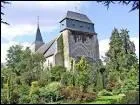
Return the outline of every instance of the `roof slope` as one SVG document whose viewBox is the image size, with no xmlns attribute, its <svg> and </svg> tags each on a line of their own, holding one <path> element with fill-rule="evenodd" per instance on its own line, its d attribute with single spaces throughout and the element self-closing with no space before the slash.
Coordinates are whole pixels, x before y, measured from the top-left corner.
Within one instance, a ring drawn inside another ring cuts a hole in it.
<svg viewBox="0 0 140 105">
<path fill-rule="evenodd" d="M 67 18 L 81 21 L 83 22 L 92 23 L 92 21 L 85 15 L 80 13 L 69 11 L 68 11 L 66 15 L 60 22 L 64 19 Z"/>
<path fill-rule="evenodd" d="M 50 42 L 43 45 L 35 52 L 40 53 L 45 54 L 45 53 L 51 46 L 55 41 L 57 39 L 55 39 L 51 41 Z"/>
</svg>

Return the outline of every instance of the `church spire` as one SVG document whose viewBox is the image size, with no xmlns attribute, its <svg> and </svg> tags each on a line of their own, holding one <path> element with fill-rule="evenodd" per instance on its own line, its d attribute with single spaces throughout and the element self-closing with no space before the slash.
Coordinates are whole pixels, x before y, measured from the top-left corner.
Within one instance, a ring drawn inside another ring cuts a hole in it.
<svg viewBox="0 0 140 105">
<path fill-rule="evenodd" d="M 37 29 L 36 36 L 36 40 L 34 41 L 39 42 L 43 42 L 40 30 L 39 25 L 39 17 L 38 15 L 37 22 Z"/>
<path fill-rule="evenodd" d="M 37 29 L 35 43 L 35 51 L 42 45 L 44 44 L 41 34 L 39 26 L 39 15 L 37 18 Z"/>
</svg>

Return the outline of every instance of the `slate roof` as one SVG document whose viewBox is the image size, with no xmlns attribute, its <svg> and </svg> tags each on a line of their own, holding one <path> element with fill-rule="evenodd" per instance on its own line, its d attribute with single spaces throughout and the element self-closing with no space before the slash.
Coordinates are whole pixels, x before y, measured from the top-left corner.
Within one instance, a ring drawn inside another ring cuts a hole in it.
<svg viewBox="0 0 140 105">
<path fill-rule="evenodd" d="M 85 15 L 80 13 L 69 11 L 68 10 L 66 15 L 60 22 L 64 20 L 66 18 L 77 20 L 84 22 L 91 23 L 93 22 Z"/>
<path fill-rule="evenodd" d="M 39 27 L 40 26 L 38 26 L 36 34 L 36 37 L 35 42 L 43 42 L 43 41 Z"/>
<path fill-rule="evenodd" d="M 55 39 L 51 41 L 50 42 L 43 45 L 36 51 L 38 53 L 45 54 L 45 53 L 51 46 L 55 41 L 57 39 Z"/>
</svg>

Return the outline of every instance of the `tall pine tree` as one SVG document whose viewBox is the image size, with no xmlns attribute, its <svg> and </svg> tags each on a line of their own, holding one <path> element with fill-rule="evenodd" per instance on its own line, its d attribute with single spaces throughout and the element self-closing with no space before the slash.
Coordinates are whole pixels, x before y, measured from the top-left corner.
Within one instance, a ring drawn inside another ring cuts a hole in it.
<svg viewBox="0 0 140 105">
<path fill-rule="evenodd" d="M 135 52 L 135 48 L 134 43 L 130 41 L 129 35 L 128 32 L 130 32 L 126 29 L 121 29 L 121 30 L 120 34 L 116 28 L 114 28 L 114 31 L 113 29 L 112 34 L 110 40 L 109 47 L 110 45 L 108 52 L 106 54 L 106 69 L 108 70 L 106 70 L 108 74 L 107 79 L 108 79 L 108 83 L 111 83 L 112 81 L 121 84 L 119 85 L 123 85 L 125 80 L 131 71 L 132 70 L 134 71 L 135 69 L 135 72 L 138 72 L 138 62 Z M 138 73 L 134 73 L 136 74 Z"/>
</svg>

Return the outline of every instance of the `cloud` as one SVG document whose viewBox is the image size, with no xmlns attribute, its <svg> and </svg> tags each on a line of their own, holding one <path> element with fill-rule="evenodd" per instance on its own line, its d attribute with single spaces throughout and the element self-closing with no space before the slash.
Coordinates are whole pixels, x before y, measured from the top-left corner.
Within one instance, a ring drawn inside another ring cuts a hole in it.
<svg viewBox="0 0 140 105">
<path fill-rule="evenodd" d="M 133 37 L 129 39 L 133 42 L 134 42 L 136 51 L 135 52 L 138 58 L 139 58 L 139 37 Z"/>
<path fill-rule="evenodd" d="M 102 60 L 102 56 L 105 57 L 105 53 L 109 50 L 109 39 L 103 39 L 105 40 L 100 40 L 99 43 L 99 47 L 100 57 Z"/>
<path fill-rule="evenodd" d="M 36 33 L 37 26 L 35 25 L 25 24 L 27 25 L 18 25 L 12 26 L 14 25 L 9 26 L 2 24 L 1 31 L 2 32 L 1 35 L 2 36 L 4 40 L 11 41 L 16 37 L 18 36 L 31 35 L 35 35 Z M 40 26 L 41 33 L 42 32 L 49 32 L 47 33 L 54 31 L 52 30 L 56 30 L 57 29 L 57 25 L 53 25 L 55 26 L 49 26 L 51 27 L 47 26 L 46 27 L 44 26 L 45 27 Z"/>
<path fill-rule="evenodd" d="M 100 58 L 103 60 L 102 56 L 105 57 L 105 53 L 109 50 L 109 41 L 111 40 L 107 39 L 103 39 L 105 40 L 101 40 L 100 39 L 99 44 Z M 130 40 L 134 42 L 136 51 L 135 52 L 138 58 L 139 58 L 139 37 L 131 37 Z"/>
</svg>

